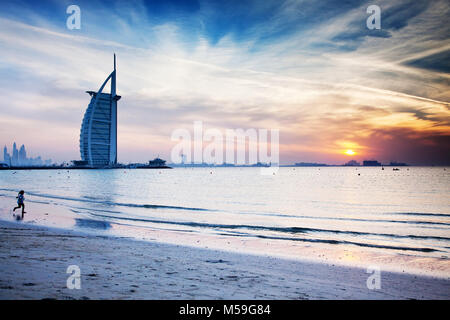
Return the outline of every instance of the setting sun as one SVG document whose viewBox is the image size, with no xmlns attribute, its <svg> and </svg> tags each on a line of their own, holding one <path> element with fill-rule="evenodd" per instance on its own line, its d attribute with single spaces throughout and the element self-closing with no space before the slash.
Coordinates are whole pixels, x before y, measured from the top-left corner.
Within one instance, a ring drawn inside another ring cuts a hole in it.
<svg viewBox="0 0 450 320">
<path fill-rule="evenodd" d="M 348 149 L 350 150 L 346 150 L 345 153 L 347 155 L 355 155 L 356 153 L 352 150 Z"/>
</svg>

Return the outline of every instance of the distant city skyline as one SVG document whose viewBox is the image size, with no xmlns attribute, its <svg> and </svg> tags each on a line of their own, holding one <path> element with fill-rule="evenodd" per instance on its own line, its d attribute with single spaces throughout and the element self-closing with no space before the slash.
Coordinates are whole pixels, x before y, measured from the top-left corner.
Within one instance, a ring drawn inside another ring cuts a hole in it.
<svg viewBox="0 0 450 320">
<path fill-rule="evenodd" d="M 3 149 L 3 158 L 0 163 L 3 163 L 14 166 L 47 166 L 55 164 L 64 164 L 62 163 L 70 164 L 72 160 L 68 161 L 62 161 L 58 163 L 54 163 L 51 159 L 43 160 L 40 155 L 33 158 L 28 158 L 25 146 L 23 143 L 18 150 L 16 142 L 13 142 L 12 147 L 12 153 L 8 153 L 8 147 L 5 145 Z M 361 161 L 361 163 L 353 159 L 344 163 L 328 163 L 306 162 L 285 163 L 281 165 L 296 166 L 323 166 L 327 165 L 350 166 L 363 166 L 363 162 L 372 162 L 370 161 L 379 162 L 375 159 L 366 159 Z M 221 167 L 238 166 L 256 166 L 265 165 L 267 164 L 258 162 L 253 164 L 249 163 L 241 165 L 230 163 L 216 164 L 204 162 L 200 163 L 188 162 L 183 162 L 179 164 L 174 164 L 169 162 L 169 164 L 176 167 L 189 166 L 198 166 L 198 167 L 215 165 Z M 379 163 L 379 165 L 405 165 L 408 163 L 392 161 L 384 163 Z M 143 162 L 119 162 L 122 164 L 144 164 L 148 162 L 148 160 L 144 160 Z M 108 163 L 104 163 L 105 166 Z"/>
<path fill-rule="evenodd" d="M 18 149 L 15 141 L 12 146 L 12 153 L 10 154 L 6 145 L 4 146 L 3 151 L 3 161 L 0 161 L 1 163 L 5 163 L 9 166 L 47 166 L 52 165 L 51 159 L 45 160 L 42 159 L 40 155 L 34 158 L 30 157 L 30 158 L 27 157 L 27 153 L 24 144 L 21 145 L 20 149 Z"/>
<path fill-rule="evenodd" d="M 244 1 L 140 1 L 131 3 L 122 1 L 76 1 L 81 11 L 80 30 L 67 28 L 67 2 L 25 0 L 20 2 L 0 2 L 0 89 L 1 95 L 0 146 L 15 140 L 26 141 L 27 147 L 46 155 L 59 163 L 79 159 L 79 128 L 88 102 L 85 91 L 97 87 L 110 72 L 113 51 L 118 55 L 121 100 L 118 115 L 117 162 L 146 162 L 158 155 L 170 162 L 171 134 L 176 129 L 191 127 L 194 121 L 202 121 L 206 127 L 220 130 L 256 128 L 280 129 L 280 165 L 307 162 L 334 164 L 375 159 L 383 163 L 395 161 L 418 165 L 450 165 L 450 41 L 447 21 L 450 8 L 448 1 L 379 0 L 375 3 L 381 7 L 381 30 L 369 30 L 366 25 L 367 9 L 374 1 L 298 1 L 292 0 Z"/>
</svg>

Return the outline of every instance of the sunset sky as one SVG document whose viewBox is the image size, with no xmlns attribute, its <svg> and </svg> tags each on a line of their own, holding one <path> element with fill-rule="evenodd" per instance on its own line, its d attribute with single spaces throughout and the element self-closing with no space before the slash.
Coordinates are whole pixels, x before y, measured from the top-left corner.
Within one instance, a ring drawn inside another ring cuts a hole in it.
<svg viewBox="0 0 450 320">
<path fill-rule="evenodd" d="M 448 0 L 438 1 L 283 1 L 279 0 L 233 1 L 4 1 L 0 2 L 0 147 L 25 144 L 30 155 L 61 161 L 79 159 L 79 138 L 81 121 L 90 99 L 85 90 L 97 90 L 112 70 L 114 51 L 117 55 L 117 91 L 122 97 L 118 104 L 118 162 L 146 161 L 157 156 L 170 160 L 170 149 L 177 143 L 170 140 L 172 131 L 182 128 L 193 130 L 193 121 L 203 121 L 204 128 L 230 129 L 263 128 L 280 130 L 280 159 L 282 164 L 297 162 L 319 162 L 338 164 L 352 160 L 377 159 L 384 162 L 399 161 L 415 164 L 450 165 L 450 7 Z M 373 3 L 381 7 L 381 30 L 368 30 L 366 8 Z M 81 9 L 81 30 L 68 30 L 66 7 L 76 3 Z"/>
</svg>

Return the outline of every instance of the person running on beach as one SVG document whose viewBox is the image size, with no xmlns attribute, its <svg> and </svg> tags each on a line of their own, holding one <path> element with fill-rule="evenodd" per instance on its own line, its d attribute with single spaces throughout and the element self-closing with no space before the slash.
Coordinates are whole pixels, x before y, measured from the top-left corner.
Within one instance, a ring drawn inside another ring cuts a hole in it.
<svg viewBox="0 0 450 320">
<path fill-rule="evenodd" d="M 18 199 L 17 202 L 18 206 L 16 207 L 14 207 L 13 211 L 15 211 L 17 209 L 22 208 L 22 214 L 21 219 L 23 219 L 25 211 L 24 198 L 24 192 L 25 191 L 21 190 L 16 198 Z"/>
</svg>

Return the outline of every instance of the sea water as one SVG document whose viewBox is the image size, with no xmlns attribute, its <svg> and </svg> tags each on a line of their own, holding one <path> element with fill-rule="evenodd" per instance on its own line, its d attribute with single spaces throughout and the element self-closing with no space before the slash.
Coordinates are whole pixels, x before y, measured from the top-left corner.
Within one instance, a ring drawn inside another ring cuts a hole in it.
<svg viewBox="0 0 450 320">
<path fill-rule="evenodd" d="M 122 169 L 106 170 L 0 170 L 0 219 L 9 219 L 10 210 L 15 204 L 18 190 L 25 190 L 26 213 L 23 222 L 100 234 L 235 251 L 253 252 L 257 254 L 278 255 L 295 258 L 312 257 L 347 262 L 390 261 L 391 265 L 414 266 L 429 271 L 435 268 L 442 274 L 450 275 L 449 255 L 450 249 L 450 168 L 436 167 L 403 167 L 397 172 L 388 167 L 383 170 L 379 167 L 282 167 L 273 175 L 262 175 L 259 168 L 234 168 Z"/>
</svg>

